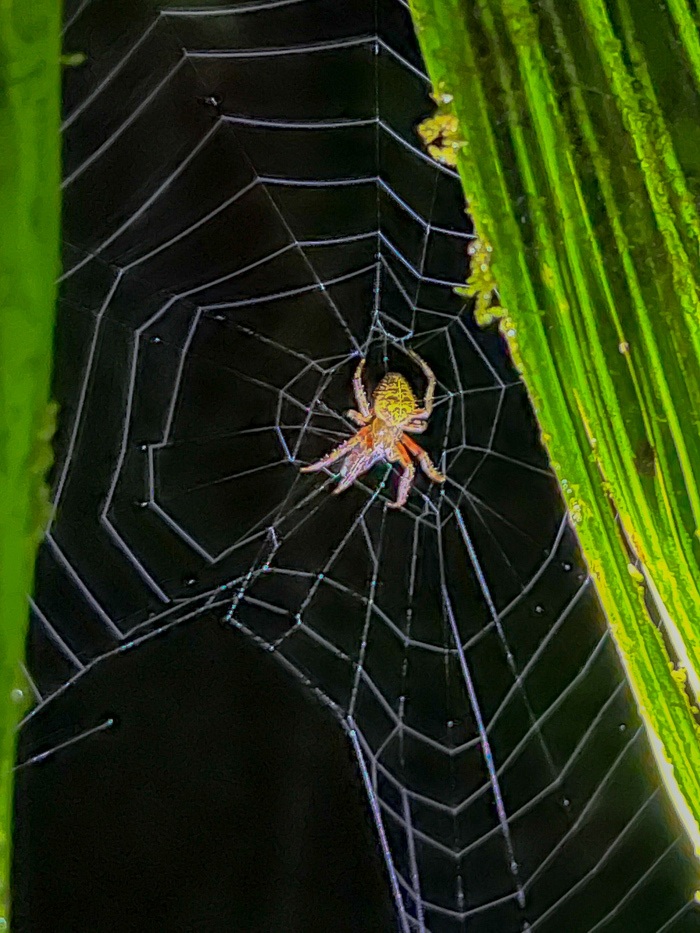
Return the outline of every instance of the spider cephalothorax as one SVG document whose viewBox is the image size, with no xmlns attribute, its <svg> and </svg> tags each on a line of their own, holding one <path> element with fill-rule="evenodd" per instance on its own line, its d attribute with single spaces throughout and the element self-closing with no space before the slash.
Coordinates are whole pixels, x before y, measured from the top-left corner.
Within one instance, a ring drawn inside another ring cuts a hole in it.
<svg viewBox="0 0 700 933">
<path fill-rule="evenodd" d="M 347 456 L 344 475 L 333 493 L 340 493 L 380 460 L 400 464 L 403 468 L 396 500 L 390 507 L 398 508 L 405 505 L 416 471 L 410 455 L 417 459 L 424 472 L 435 482 L 442 483 L 446 477 L 436 469 L 426 452 L 405 433 L 424 433 L 432 410 L 436 378 L 428 366 L 413 350 L 408 353 L 422 369 L 429 382 L 422 407 L 418 403 L 407 380 L 397 373 L 388 373 L 381 380 L 372 394 L 372 405 L 368 401 L 362 380 L 365 359 L 360 360 L 353 381 L 354 392 L 359 411 L 351 410 L 347 412 L 348 417 L 361 427 L 354 435 L 324 458 L 303 468 L 302 472 L 318 471 Z"/>
</svg>

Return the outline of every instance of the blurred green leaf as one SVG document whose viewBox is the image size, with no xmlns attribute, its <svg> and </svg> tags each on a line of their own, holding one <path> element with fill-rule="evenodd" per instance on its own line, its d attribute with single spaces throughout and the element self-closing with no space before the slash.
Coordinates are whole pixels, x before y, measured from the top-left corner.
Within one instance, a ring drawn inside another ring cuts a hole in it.
<svg viewBox="0 0 700 933">
<path fill-rule="evenodd" d="M 46 520 L 48 496 L 44 478 L 52 459 L 51 444 L 56 412 L 49 400 L 56 283 L 59 265 L 60 160 L 60 5 L 52 0 L 12 0 L 0 4 L 0 216 L 3 220 L 0 241 L 0 506 L 3 515 L 0 524 L 0 930 L 9 927 L 11 840 L 15 731 L 29 693 L 22 668 L 28 617 L 27 595 L 31 590 L 36 549 Z"/>
</svg>

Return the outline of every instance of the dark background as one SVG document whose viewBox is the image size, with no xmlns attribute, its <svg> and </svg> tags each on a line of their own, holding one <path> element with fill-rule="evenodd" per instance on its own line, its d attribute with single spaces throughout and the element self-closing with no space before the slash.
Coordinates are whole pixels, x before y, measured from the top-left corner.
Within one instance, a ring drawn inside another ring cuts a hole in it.
<svg viewBox="0 0 700 933">
<path fill-rule="evenodd" d="M 86 52 L 86 63 L 65 73 L 64 271 L 57 331 L 54 394 L 62 406 L 53 483 L 57 512 L 40 557 L 27 660 L 38 700 L 21 733 L 16 805 L 14 930 L 23 931 L 356 931 L 429 930 L 435 933 L 685 932 L 699 927 L 690 903 L 697 878 L 688 845 L 658 785 L 646 741 L 559 501 L 526 398 L 495 328 L 480 333 L 451 286 L 466 280 L 469 227 L 457 177 L 424 158 L 414 126 L 433 110 L 406 7 L 400 0 L 339 4 L 328 0 L 234 4 L 194 16 L 176 2 L 164 13 L 145 0 L 67 3 L 65 52 Z M 420 393 L 423 381 L 402 350 L 402 341 L 419 350 L 439 377 L 435 413 L 421 442 L 449 474 L 441 493 L 420 476 L 405 511 L 387 512 L 381 469 L 336 500 L 325 476 L 300 477 L 297 470 L 351 431 L 342 420 L 359 351 L 367 355 L 370 386 L 388 369 L 402 371 Z M 449 614 L 454 617 L 499 776 L 517 867 L 511 866 L 481 747 L 477 706 L 467 691 Z M 392 862 L 388 869 L 362 775 L 366 765 Z M 525 887 L 524 907 L 515 896 L 516 877 Z"/>
</svg>

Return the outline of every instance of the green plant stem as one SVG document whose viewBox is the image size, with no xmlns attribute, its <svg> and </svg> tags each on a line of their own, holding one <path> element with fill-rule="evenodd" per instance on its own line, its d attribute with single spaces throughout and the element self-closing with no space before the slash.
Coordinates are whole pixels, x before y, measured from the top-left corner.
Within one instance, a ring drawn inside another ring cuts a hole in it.
<svg viewBox="0 0 700 933">
<path fill-rule="evenodd" d="M 3 516 L 0 525 L 0 930 L 9 928 L 10 900 L 11 842 L 16 725 L 26 704 L 27 688 L 22 668 L 35 557 L 46 498 L 44 475 L 50 463 L 53 410 L 48 404 L 50 385 L 56 283 L 59 266 L 60 157 L 60 4 L 51 0 L 0 0 L 0 215 L 2 226 L 0 241 L 0 507 Z"/>
<path fill-rule="evenodd" d="M 457 117 L 462 144 L 458 150 L 458 167 L 478 238 L 491 245 L 493 273 L 506 314 L 503 330 L 528 390 L 557 476 L 665 781 L 677 809 L 700 855 L 700 740 L 691 705 L 700 697 L 700 491 L 697 477 L 700 464 L 700 220 L 690 176 L 677 152 L 678 133 L 669 118 L 671 94 L 657 91 L 645 50 L 638 0 L 574 0 L 569 4 L 520 0 L 410 0 L 416 29 L 438 100 Z M 685 50 L 673 67 L 689 71 L 687 108 L 700 119 L 700 101 L 689 88 L 700 89 L 700 52 L 684 0 L 668 0 L 667 16 L 653 25 Z M 649 616 L 652 603 L 664 624 L 668 644 Z"/>
</svg>

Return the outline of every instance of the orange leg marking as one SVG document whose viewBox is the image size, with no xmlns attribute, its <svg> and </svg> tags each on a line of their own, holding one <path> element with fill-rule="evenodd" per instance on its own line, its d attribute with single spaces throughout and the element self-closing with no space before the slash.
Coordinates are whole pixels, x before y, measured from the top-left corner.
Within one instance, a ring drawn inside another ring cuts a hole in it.
<svg viewBox="0 0 700 933">
<path fill-rule="evenodd" d="M 424 472 L 435 482 L 441 483 L 445 482 L 446 477 L 436 469 L 429 456 L 423 448 L 410 438 L 404 435 L 402 438 L 402 443 L 408 451 L 410 451 L 418 460 Z"/>
<path fill-rule="evenodd" d="M 389 503 L 389 507 L 398 509 L 405 505 L 415 474 L 415 468 L 406 449 L 402 443 L 397 443 L 396 448 L 399 461 L 404 469 L 399 484 L 396 501 L 392 503 Z"/>
</svg>

